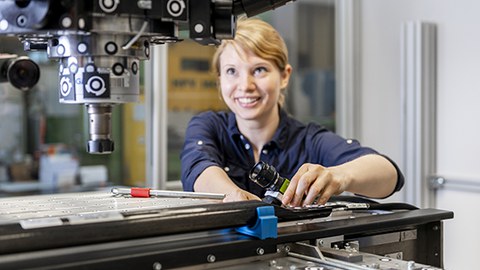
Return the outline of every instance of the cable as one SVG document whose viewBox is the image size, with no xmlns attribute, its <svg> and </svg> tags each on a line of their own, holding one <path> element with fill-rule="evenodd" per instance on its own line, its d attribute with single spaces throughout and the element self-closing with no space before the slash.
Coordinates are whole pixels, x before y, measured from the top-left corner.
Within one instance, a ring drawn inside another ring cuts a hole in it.
<svg viewBox="0 0 480 270">
<path fill-rule="evenodd" d="M 123 50 L 126 50 L 130 48 L 140 37 L 145 31 L 145 30 L 148 25 L 148 21 L 144 21 L 142 26 L 140 30 L 128 43 L 123 46 L 122 47 Z"/>
</svg>

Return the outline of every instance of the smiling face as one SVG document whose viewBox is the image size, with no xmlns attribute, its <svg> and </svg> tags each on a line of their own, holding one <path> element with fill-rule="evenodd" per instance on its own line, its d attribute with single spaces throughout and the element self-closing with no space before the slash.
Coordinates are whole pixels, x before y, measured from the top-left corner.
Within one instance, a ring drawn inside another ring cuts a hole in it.
<svg viewBox="0 0 480 270">
<path fill-rule="evenodd" d="M 238 121 L 247 121 L 251 120 L 260 121 L 269 121 L 274 117 L 278 117 L 278 107 L 281 90 L 287 86 L 290 74 L 290 65 L 284 71 L 280 71 L 278 67 L 272 62 L 257 56 L 250 51 L 246 51 L 239 47 L 229 43 L 224 49 L 219 58 L 219 79 L 222 96 L 225 102 L 232 112 L 234 112 Z"/>
</svg>

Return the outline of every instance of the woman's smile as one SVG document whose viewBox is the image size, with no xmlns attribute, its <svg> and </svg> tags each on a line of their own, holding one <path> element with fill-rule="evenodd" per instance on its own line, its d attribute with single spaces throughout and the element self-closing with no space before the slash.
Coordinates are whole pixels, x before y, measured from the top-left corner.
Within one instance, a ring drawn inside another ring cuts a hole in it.
<svg viewBox="0 0 480 270">
<path fill-rule="evenodd" d="M 261 98 L 259 97 L 237 97 L 235 99 L 240 106 L 246 108 L 250 108 L 255 106 Z"/>
</svg>

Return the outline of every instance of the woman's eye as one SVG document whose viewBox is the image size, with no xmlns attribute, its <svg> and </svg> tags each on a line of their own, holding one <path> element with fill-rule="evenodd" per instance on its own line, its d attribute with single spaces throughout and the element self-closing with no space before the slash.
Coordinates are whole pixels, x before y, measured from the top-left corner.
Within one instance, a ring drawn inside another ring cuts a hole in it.
<svg viewBox="0 0 480 270">
<path fill-rule="evenodd" d="M 268 70 L 264 67 L 257 67 L 256 69 L 255 67 L 254 74 L 261 74 L 266 72 Z"/>
<path fill-rule="evenodd" d="M 233 68 L 227 68 L 225 72 L 230 75 L 235 74 L 235 69 Z"/>
</svg>

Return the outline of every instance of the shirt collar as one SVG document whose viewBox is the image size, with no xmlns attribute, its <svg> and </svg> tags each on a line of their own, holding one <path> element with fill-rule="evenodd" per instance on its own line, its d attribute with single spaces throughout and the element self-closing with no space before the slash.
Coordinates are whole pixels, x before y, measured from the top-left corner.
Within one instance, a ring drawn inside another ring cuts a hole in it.
<svg viewBox="0 0 480 270">
<path fill-rule="evenodd" d="M 272 139 L 269 144 L 274 144 L 283 150 L 286 146 L 288 135 L 288 114 L 284 109 L 280 108 L 279 113 L 280 118 L 279 125 Z M 243 140 L 243 136 L 240 132 L 238 128 L 234 112 L 228 112 L 228 129 L 231 137 L 235 140 L 239 139 Z"/>
</svg>

